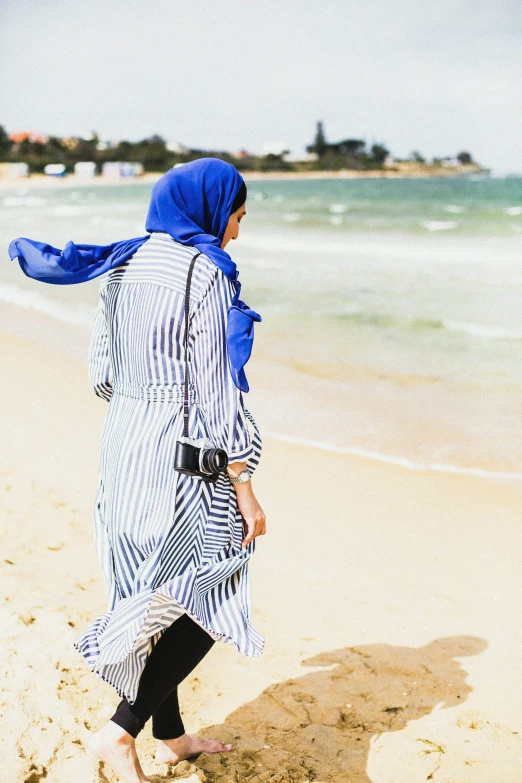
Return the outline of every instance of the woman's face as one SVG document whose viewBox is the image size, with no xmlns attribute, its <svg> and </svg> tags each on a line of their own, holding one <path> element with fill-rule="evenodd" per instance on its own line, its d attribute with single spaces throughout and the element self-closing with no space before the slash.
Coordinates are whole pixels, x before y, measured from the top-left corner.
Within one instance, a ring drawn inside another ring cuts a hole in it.
<svg viewBox="0 0 522 783">
<path fill-rule="evenodd" d="M 225 248 L 229 241 L 237 239 L 239 232 L 239 223 L 246 213 L 246 202 L 235 212 L 230 215 L 220 248 Z"/>
</svg>

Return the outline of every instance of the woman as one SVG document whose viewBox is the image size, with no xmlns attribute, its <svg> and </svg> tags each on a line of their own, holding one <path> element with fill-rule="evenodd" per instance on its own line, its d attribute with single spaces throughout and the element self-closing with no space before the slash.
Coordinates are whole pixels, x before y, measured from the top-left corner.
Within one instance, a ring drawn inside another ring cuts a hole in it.
<svg viewBox="0 0 522 783">
<path fill-rule="evenodd" d="M 239 234 L 239 224 L 245 213 L 246 185 L 234 167 L 218 159 L 201 159 L 169 171 L 154 185 L 146 225 L 148 236 L 104 247 L 68 244 L 63 251 L 23 238 L 11 243 L 10 254 L 30 277 L 54 283 L 77 283 L 108 271 L 100 286 L 100 298 L 89 350 L 89 378 L 95 393 L 109 401 L 101 439 L 99 485 L 95 503 L 95 541 L 109 593 L 108 612 L 94 620 L 75 643 L 93 671 L 115 688 L 122 699 L 110 721 L 90 739 L 90 748 L 128 783 L 146 782 L 135 749 L 135 739 L 149 718 L 158 743 L 156 759 L 172 764 L 201 752 L 227 752 L 231 745 L 187 735 L 180 715 L 177 688 L 218 639 L 233 644 L 243 655 L 260 656 L 265 639 L 252 627 L 248 562 L 254 551 L 256 537 L 265 533 L 265 517 L 249 481 L 260 457 L 261 442 L 255 422 L 244 408 L 242 391 L 249 391 L 243 367 L 251 353 L 254 321 L 261 318 L 239 300 L 240 287 L 234 262 L 223 248 Z M 174 471 L 174 451 L 183 429 L 185 299 L 188 271 L 194 258 L 188 315 L 189 407 L 190 438 L 207 438 L 228 453 L 229 465 L 214 483 Z"/>
</svg>

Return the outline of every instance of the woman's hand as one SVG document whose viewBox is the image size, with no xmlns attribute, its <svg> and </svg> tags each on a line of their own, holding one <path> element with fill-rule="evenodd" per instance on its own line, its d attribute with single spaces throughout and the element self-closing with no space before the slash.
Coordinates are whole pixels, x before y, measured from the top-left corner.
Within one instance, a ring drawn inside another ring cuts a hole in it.
<svg viewBox="0 0 522 783">
<path fill-rule="evenodd" d="M 242 548 L 246 547 L 256 536 L 266 534 L 266 519 L 263 511 L 253 492 L 251 480 L 246 481 L 248 482 L 234 484 L 239 511 L 244 521 L 246 528 L 246 536 L 242 542 Z M 232 478 L 236 477 L 248 469 L 246 462 L 234 462 L 228 466 L 227 473 Z"/>
<path fill-rule="evenodd" d="M 253 491 L 252 486 L 250 481 L 245 483 L 236 485 L 236 493 L 238 508 L 244 521 L 246 528 L 246 536 L 242 542 L 242 548 L 246 547 L 255 537 L 266 534 L 266 517 Z"/>
</svg>

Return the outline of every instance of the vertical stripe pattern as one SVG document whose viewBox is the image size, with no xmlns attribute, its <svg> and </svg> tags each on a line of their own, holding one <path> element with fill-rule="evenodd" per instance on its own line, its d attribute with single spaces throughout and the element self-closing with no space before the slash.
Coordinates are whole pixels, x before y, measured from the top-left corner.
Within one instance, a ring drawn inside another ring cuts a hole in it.
<svg viewBox="0 0 522 783">
<path fill-rule="evenodd" d="M 243 523 L 237 508 L 235 492 L 225 474 L 213 485 L 174 471 L 174 447 L 182 432 L 182 409 L 184 374 L 184 298 L 188 268 L 195 251 L 174 241 L 166 234 L 154 233 L 135 255 L 103 277 L 89 350 L 89 381 L 95 393 L 109 402 L 101 437 L 98 488 L 94 505 L 95 542 L 109 596 L 107 612 L 94 620 L 74 643 L 93 671 L 133 704 L 146 658 L 164 630 L 185 612 L 215 639 L 232 643 L 242 655 L 257 656 L 263 652 L 264 638 L 252 627 L 248 562 L 255 550 L 255 540 L 242 549 Z M 261 435 L 229 373 L 226 345 L 227 311 L 233 296 L 232 284 L 205 255 L 197 257 L 191 288 L 189 341 L 190 437 L 205 437 L 227 451 L 230 461 L 245 461 L 253 473 L 261 456 Z"/>
</svg>

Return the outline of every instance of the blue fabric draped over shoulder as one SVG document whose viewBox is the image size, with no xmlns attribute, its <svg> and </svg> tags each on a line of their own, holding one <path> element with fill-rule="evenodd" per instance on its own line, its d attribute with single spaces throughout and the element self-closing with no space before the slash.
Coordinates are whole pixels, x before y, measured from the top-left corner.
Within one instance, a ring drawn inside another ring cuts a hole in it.
<svg viewBox="0 0 522 783">
<path fill-rule="evenodd" d="M 201 251 L 214 263 L 233 284 L 235 291 L 228 313 L 227 342 L 230 371 L 235 384 L 240 390 L 247 392 L 249 388 L 244 369 L 251 355 L 254 333 L 254 321 L 261 321 L 261 316 L 240 300 L 241 286 L 236 265 L 230 256 L 221 246 L 234 200 L 244 182 L 241 174 L 230 164 L 215 158 L 203 158 L 168 171 L 153 187 L 145 228 L 148 233 L 144 236 L 116 242 L 106 246 L 68 243 L 63 250 L 23 237 L 13 240 L 9 247 L 10 259 L 17 259 L 23 272 L 29 277 L 51 284 L 66 285 L 81 283 L 103 274 L 131 257 L 153 232 L 165 232 L 178 242 Z"/>
</svg>

